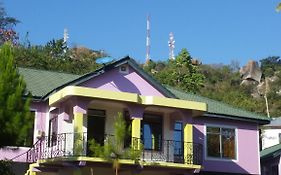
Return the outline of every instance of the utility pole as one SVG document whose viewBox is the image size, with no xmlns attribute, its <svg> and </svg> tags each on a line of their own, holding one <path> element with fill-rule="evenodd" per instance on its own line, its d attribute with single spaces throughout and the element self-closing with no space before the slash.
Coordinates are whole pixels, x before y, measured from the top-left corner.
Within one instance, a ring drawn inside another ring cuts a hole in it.
<svg viewBox="0 0 281 175">
<path fill-rule="evenodd" d="M 264 96 L 265 100 L 267 113 L 267 117 L 269 117 L 270 119 L 269 107 L 268 103 L 267 94 L 269 90 L 268 79 L 269 78 L 265 77 L 265 92 Z"/>
</svg>

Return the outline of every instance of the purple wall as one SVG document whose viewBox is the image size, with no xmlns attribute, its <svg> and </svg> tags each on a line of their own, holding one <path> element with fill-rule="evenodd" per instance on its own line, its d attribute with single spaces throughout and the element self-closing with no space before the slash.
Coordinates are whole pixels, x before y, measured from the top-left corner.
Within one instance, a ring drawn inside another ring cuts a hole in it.
<svg viewBox="0 0 281 175">
<path fill-rule="evenodd" d="M 143 78 L 138 74 L 135 71 L 132 67 L 129 67 L 129 71 L 127 74 L 119 72 L 119 68 L 116 68 L 107 72 L 97 77 L 87 81 L 81 84 L 80 86 L 90 87 L 102 89 L 106 90 L 117 91 L 135 93 L 142 95 L 151 96 L 159 96 L 164 97 L 164 95 L 150 84 Z"/>
<path fill-rule="evenodd" d="M 48 111 L 48 103 L 46 102 L 32 102 L 31 105 L 31 109 L 36 111 L 34 126 L 34 143 L 37 141 L 36 135 L 38 134 L 38 131 L 45 131 L 46 123 L 46 114 Z M 46 132 L 45 135 L 47 134 Z"/>
<path fill-rule="evenodd" d="M 210 119 L 203 117 L 193 119 L 194 127 L 194 142 L 197 142 L 203 144 L 203 167 L 204 167 L 203 171 L 228 172 L 236 173 L 255 174 L 260 174 L 259 152 L 258 135 L 257 125 L 252 123 L 235 121 L 233 120 L 220 120 Z M 236 141 L 238 147 L 237 160 L 216 160 L 208 158 L 207 159 L 205 142 L 206 140 L 206 136 L 205 131 L 206 125 L 219 126 L 233 127 L 237 128 L 237 143 Z"/>
<path fill-rule="evenodd" d="M 30 149 L 27 147 L 8 147 L 0 149 L 0 160 L 7 159 L 11 160 L 12 159 L 14 160 L 12 161 L 19 162 L 26 162 L 26 155 L 25 153 Z"/>
</svg>

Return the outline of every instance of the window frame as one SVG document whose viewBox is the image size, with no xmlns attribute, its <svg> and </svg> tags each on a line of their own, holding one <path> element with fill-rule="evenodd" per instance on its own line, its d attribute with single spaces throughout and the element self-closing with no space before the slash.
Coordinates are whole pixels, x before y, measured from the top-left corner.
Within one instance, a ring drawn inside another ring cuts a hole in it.
<svg viewBox="0 0 281 175">
<path fill-rule="evenodd" d="M 204 143 L 205 156 L 205 160 L 225 161 L 227 161 L 238 162 L 239 158 L 238 153 L 238 128 L 235 126 L 223 125 L 205 124 L 204 131 L 205 136 Z M 234 141 L 235 141 L 234 145 L 235 157 L 234 159 L 230 158 L 228 158 L 222 157 L 221 142 L 221 131 L 222 127 L 224 129 L 234 129 L 235 137 Z M 220 157 L 216 157 L 208 156 L 208 152 L 207 137 L 207 128 L 209 127 L 216 128 L 220 128 L 220 135 L 219 133 L 220 139 Z"/>
<path fill-rule="evenodd" d="M 173 133 L 173 141 L 175 142 L 175 146 L 176 146 L 176 142 L 180 142 L 181 148 L 181 153 L 179 154 L 175 153 L 175 149 L 174 152 L 174 156 L 181 156 L 183 155 L 184 147 L 184 129 L 183 122 L 179 120 L 177 120 L 174 122 Z M 180 133 L 181 135 L 180 141 L 176 141 L 174 137 L 176 132 Z M 180 129 L 176 129 L 176 123 L 177 123 L 181 124 L 181 128 Z"/>
</svg>

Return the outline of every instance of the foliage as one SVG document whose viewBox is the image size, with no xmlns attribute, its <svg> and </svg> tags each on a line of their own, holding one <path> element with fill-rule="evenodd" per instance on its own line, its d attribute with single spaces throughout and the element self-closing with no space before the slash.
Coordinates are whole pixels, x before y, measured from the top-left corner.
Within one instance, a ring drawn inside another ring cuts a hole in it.
<svg viewBox="0 0 281 175">
<path fill-rule="evenodd" d="M 96 140 L 91 140 L 89 143 L 89 148 L 91 152 L 91 156 L 97 157 L 101 157 L 110 162 L 112 162 L 116 174 L 118 174 L 118 170 L 120 167 L 119 160 L 122 159 L 129 159 L 133 160 L 137 162 L 139 160 L 142 150 L 142 146 L 140 146 L 140 148 L 136 150 L 132 144 L 129 148 L 125 148 L 124 142 L 126 138 L 130 131 L 130 128 L 126 126 L 126 123 L 120 111 L 115 119 L 114 126 L 114 135 L 112 136 L 108 136 L 105 141 L 104 146 L 102 146 L 94 141 Z"/>
<path fill-rule="evenodd" d="M 214 67 L 209 65 L 202 65 L 201 68 L 204 75 L 209 77 L 205 81 L 204 87 L 200 89 L 200 94 L 215 100 L 221 101 L 236 107 L 254 112 L 265 113 L 265 108 L 264 108 L 262 99 L 254 99 L 251 95 L 253 91 L 255 85 L 244 86 L 240 85 L 241 79 L 238 71 L 233 71 L 232 67 L 223 65 Z"/>
<path fill-rule="evenodd" d="M 49 41 L 46 45 L 45 47 L 49 55 L 53 58 L 62 58 L 66 52 L 67 48 L 67 46 L 63 39 L 57 39 L 59 40 L 52 39 L 54 40 Z"/>
<path fill-rule="evenodd" d="M 24 145 L 25 139 L 28 135 L 28 131 L 30 130 L 32 121 L 30 111 L 29 112 L 30 99 L 26 96 L 25 89 L 26 86 L 22 76 L 19 75 L 17 68 L 14 63 L 13 48 L 8 44 L 4 44 L 0 49 L 0 107 L 0 124 L 1 128 L 0 133 L 0 147 L 8 145 Z M 25 94 L 26 98 L 24 99 L 22 98 Z"/>
<path fill-rule="evenodd" d="M 7 16 L 5 9 L 1 3 L 0 6 L 0 45 L 1 45 L 8 41 L 14 44 L 17 44 L 19 39 L 17 34 L 14 28 L 19 21 L 15 18 L 13 17 Z"/>
<path fill-rule="evenodd" d="M 69 73 L 80 74 L 84 74 L 89 72 L 95 70 L 101 66 L 95 62 L 96 59 L 104 56 L 105 54 L 95 51 L 88 49 L 85 52 L 85 47 L 82 52 L 81 49 L 77 48 L 68 49 L 65 45 L 62 40 L 53 40 L 49 42 L 44 46 L 28 46 L 20 45 L 15 48 L 15 61 L 18 66 L 23 67 L 30 67 L 39 69 L 50 70 Z"/>
<path fill-rule="evenodd" d="M 13 171 L 12 172 L 11 162 L 6 160 L 0 160 L 0 174 L 3 175 L 15 175 Z"/>
<path fill-rule="evenodd" d="M 152 62 L 147 66 L 143 68 L 148 72 L 153 74 L 157 80 L 164 84 L 179 88 L 187 92 L 190 92 L 197 93 L 199 89 L 203 86 L 205 76 L 199 71 L 199 66 L 197 65 L 193 65 L 192 62 L 192 58 L 186 49 L 182 49 L 178 56 L 177 56 L 175 60 L 170 60 L 166 62 L 160 62 L 156 63 Z"/>
<path fill-rule="evenodd" d="M 281 60 L 279 56 L 270 56 L 272 57 L 268 57 L 260 60 L 261 65 L 261 69 L 262 71 L 264 76 L 266 77 L 273 76 L 276 71 L 281 71 Z"/>
</svg>

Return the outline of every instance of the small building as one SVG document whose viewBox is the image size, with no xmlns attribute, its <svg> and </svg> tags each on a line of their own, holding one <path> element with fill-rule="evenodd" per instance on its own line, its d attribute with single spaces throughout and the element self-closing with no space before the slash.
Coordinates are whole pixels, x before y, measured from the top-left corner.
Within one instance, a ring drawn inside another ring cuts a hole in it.
<svg viewBox="0 0 281 175">
<path fill-rule="evenodd" d="M 187 175 L 198 174 L 202 175 L 253 174 L 260 174 L 259 135 L 259 125 L 269 124 L 269 120 L 267 117 L 236 108 L 226 104 L 193 94 L 183 92 L 173 88 L 162 85 L 141 69 L 133 59 L 126 57 L 90 73 L 81 76 L 48 71 L 24 68 L 20 68 L 20 72 L 24 77 L 27 84 L 27 89 L 33 93 L 31 108 L 34 114 L 33 145 L 29 148 L 20 148 L 14 149 L 10 147 L 0 150 L 0 158 L 14 158 L 15 162 L 30 163 L 26 175 L 96 175 L 113 174 L 112 164 L 103 158 L 89 153 L 89 141 L 93 139 L 102 146 L 112 136 L 114 120 L 118 113 L 122 113 L 131 129 L 129 141 L 124 142 L 124 150 L 128 144 L 137 151 L 142 151 L 137 162 L 126 156 L 119 160 L 120 166 L 119 174 L 123 175 L 132 174 L 150 175 L 148 174 L 178 175 L 183 174 Z"/>
<path fill-rule="evenodd" d="M 281 174 L 280 156 L 281 154 L 281 119 L 279 116 L 278 118 L 274 118 L 270 123 L 271 124 L 264 125 L 262 128 L 262 150 L 260 154 L 261 162 L 261 171 L 262 175 L 276 175 Z"/>
<path fill-rule="evenodd" d="M 264 125 L 262 128 L 262 134 L 261 132 L 262 140 L 262 149 L 265 149 L 281 143 L 281 118 L 279 117 L 277 118 L 273 118 L 270 124 Z"/>
<path fill-rule="evenodd" d="M 279 175 L 281 172 L 281 165 L 280 161 L 281 149 L 281 144 L 279 144 L 263 149 L 260 154 L 261 158 L 261 174 L 264 175 Z"/>
</svg>

